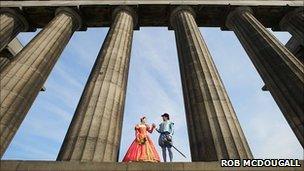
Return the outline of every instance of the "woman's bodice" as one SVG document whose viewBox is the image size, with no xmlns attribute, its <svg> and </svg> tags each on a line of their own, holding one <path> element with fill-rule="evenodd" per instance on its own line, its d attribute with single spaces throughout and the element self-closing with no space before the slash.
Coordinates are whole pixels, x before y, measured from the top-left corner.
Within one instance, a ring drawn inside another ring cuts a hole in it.
<svg viewBox="0 0 304 171">
<path fill-rule="evenodd" d="M 147 124 L 143 125 L 145 124 L 139 124 L 135 126 L 135 130 L 137 134 L 138 134 L 140 138 L 143 138 L 147 136 L 148 132 L 152 132 L 153 131 Z"/>
</svg>

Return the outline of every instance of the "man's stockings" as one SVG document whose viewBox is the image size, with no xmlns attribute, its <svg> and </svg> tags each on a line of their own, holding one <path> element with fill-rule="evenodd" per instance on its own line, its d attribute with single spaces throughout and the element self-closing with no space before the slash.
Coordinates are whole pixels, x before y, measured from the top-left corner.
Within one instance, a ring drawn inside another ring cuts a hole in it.
<svg viewBox="0 0 304 171">
<path fill-rule="evenodd" d="M 162 153 L 164 162 L 167 162 L 166 157 L 166 147 L 162 147 Z M 171 148 L 167 148 L 168 150 L 170 161 L 171 163 L 173 159 L 173 154 Z"/>
</svg>

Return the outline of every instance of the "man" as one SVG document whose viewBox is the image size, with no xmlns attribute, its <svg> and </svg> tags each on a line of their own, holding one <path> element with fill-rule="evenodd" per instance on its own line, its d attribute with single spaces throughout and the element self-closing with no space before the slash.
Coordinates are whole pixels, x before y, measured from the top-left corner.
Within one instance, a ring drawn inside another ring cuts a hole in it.
<svg viewBox="0 0 304 171">
<path fill-rule="evenodd" d="M 167 149 L 169 154 L 170 160 L 171 163 L 173 159 L 173 154 L 171 149 L 172 147 L 172 137 L 174 133 L 174 124 L 171 120 L 170 122 L 170 118 L 169 114 L 165 113 L 162 115 L 161 116 L 163 120 L 164 121 L 159 124 L 159 128 L 156 128 L 156 131 L 160 133 L 159 140 L 159 145 L 162 149 L 162 153 L 164 162 L 167 162 L 166 157 L 166 151 Z"/>
</svg>

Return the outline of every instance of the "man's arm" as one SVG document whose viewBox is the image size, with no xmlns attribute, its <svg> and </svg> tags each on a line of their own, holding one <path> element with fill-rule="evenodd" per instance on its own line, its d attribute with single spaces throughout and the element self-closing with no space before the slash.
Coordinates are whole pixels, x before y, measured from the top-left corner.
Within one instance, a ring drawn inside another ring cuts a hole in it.
<svg viewBox="0 0 304 171">
<path fill-rule="evenodd" d="M 154 126 L 156 131 L 159 133 L 162 133 L 159 131 L 159 127 L 158 129 L 154 123 L 153 126 Z"/>
<path fill-rule="evenodd" d="M 171 130 L 170 133 L 171 137 L 174 133 L 174 124 L 173 121 L 170 125 Z"/>
</svg>

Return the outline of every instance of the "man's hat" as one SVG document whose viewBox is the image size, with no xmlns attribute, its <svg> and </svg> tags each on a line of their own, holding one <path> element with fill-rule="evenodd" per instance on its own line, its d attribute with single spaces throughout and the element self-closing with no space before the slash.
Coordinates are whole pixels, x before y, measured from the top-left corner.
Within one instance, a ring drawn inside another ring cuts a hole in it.
<svg viewBox="0 0 304 171">
<path fill-rule="evenodd" d="M 169 118 L 169 114 L 167 113 L 163 113 L 165 114 L 161 115 L 161 117 L 165 117 L 164 116 L 168 118 Z"/>
</svg>

